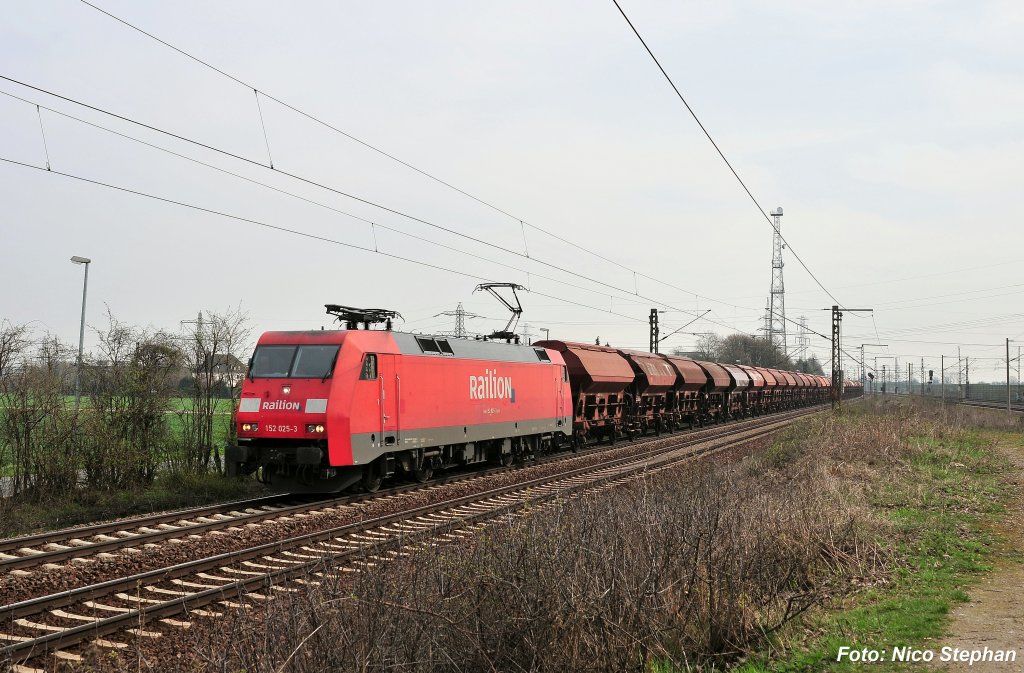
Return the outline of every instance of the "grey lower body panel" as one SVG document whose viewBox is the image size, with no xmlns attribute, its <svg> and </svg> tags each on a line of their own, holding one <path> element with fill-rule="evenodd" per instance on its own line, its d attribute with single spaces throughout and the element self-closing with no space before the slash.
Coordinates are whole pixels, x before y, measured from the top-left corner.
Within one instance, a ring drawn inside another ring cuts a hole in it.
<svg viewBox="0 0 1024 673">
<path fill-rule="evenodd" d="M 499 439 L 531 436 L 535 435 L 570 434 L 572 425 L 571 417 L 553 417 L 542 419 L 502 422 L 462 426 L 451 426 L 380 433 L 358 433 L 351 436 L 353 464 L 362 465 L 371 462 L 385 453 L 481 442 Z"/>
</svg>

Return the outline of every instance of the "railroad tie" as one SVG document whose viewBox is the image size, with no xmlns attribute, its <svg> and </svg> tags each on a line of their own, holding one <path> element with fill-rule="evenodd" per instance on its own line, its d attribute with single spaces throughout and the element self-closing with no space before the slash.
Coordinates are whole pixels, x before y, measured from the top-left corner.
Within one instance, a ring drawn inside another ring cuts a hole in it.
<svg viewBox="0 0 1024 673">
<path fill-rule="evenodd" d="M 55 542 L 51 542 L 45 545 L 44 545 L 43 549 L 47 551 L 61 551 L 73 548 L 71 546 L 60 544 Z"/>
<path fill-rule="evenodd" d="M 217 618 L 222 617 L 224 613 L 220 612 L 210 611 L 202 609 L 189 609 L 186 614 L 191 615 L 202 616 L 200 617 Z"/>
<path fill-rule="evenodd" d="M 155 593 L 177 597 L 185 597 L 195 593 L 183 589 L 181 590 L 166 589 L 152 586 L 144 586 L 145 590 Z"/>
<path fill-rule="evenodd" d="M 94 623 L 103 618 L 73 614 L 59 609 L 55 610 L 51 610 L 50 613 L 55 616 L 61 618 L 86 622 Z"/>
<path fill-rule="evenodd" d="M 153 638 L 158 638 L 162 636 L 159 632 L 149 631 L 139 628 L 132 628 L 126 630 L 126 632 L 140 637 Z"/>
<path fill-rule="evenodd" d="M 114 595 L 120 599 L 130 603 L 137 603 L 158 604 L 166 602 L 161 600 L 139 597 L 141 596 L 135 596 L 124 593 L 119 593 Z"/>
<path fill-rule="evenodd" d="M 282 558 L 266 556 L 262 559 L 274 563 L 283 563 L 293 565 L 297 565 L 303 563 L 302 560 Z M 292 554 L 302 559 L 318 559 L 321 557 L 312 557 L 304 555 Z M 280 554 L 289 554 L 289 552 L 280 552 Z"/>
<path fill-rule="evenodd" d="M 333 538 L 334 541 L 343 543 L 345 544 L 339 545 L 334 544 L 327 542 L 320 542 L 317 544 L 331 548 L 337 549 L 343 551 L 351 551 L 356 548 L 347 543 L 347 540 L 339 537 L 340 538 Z"/>
<path fill-rule="evenodd" d="M 242 570 L 229 567 L 221 567 L 219 571 L 227 573 L 243 575 L 250 576 L 262 576 L 266 574 L 266 573 Z"/>
<path fill-rule="evenodd" d="M 287 551 L 283 551 L 278 554 L 285 556 L 293 557 L 297 559 L 316 560 L 322 558 L 322 555 L 318 555 L 300 554 L 293 552 Z"/>
<path fill-rule="evenodd" d="M 16 550 L 21 554 L 25 556 L 30 556 L 44 554 L 45 552 L 41 550 L 30 547 L 23 547 Z"/>
<path fill-rule="evenodd" d="M 260 569 L 273 571 L 286 569 L 286 566 L 273 566 L 262 564 L 257 563 L 250 561 L 242 561 L 241 565 Z M 260 574 L 266 574 L 264 573 L 257 573 Z"/>
<path fill-rule="evenodd" d="M 111 606 L 91 601 L 87 601 L 82 604 L 89 608 L 119 613 L 124 613 L 131 612 L 131 609 L 118 606 Z"/>
<path fill-rule="evenodd" d="M 202 584 L 204 583 L 192 582 L 176 578 L 169 581 L 175 584 L 184 587 L 199 589 L 212 589 L 221 588 L 223 585 Z"/>
<path fill-rule="evenodd" d="M 23 627 L 52 632 L 62 632 L 68 630 L 67 627 L 61 627 L 33 622 L 28 619 L 20 618 L 14 620 L 14 623 Z"/>
<path fill-rule="evenodd" d="M 0 633 L 0 640 L 12 642 L 25 642 L 33 639 L 32 638 L 24 636 L 13 634 Z"/>
<path fill-rule="evenodd" d="M 46 672 L 42 669 L 33 668 L 18 664 L 14 664 L 11 669 L 12 673 L 44 673 Z"/>
</svg>

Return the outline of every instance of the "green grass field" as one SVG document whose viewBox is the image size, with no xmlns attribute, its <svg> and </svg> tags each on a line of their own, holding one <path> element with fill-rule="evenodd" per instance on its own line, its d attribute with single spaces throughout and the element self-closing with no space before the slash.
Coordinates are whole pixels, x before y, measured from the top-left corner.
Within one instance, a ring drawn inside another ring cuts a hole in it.
<svg viewBox="0 0 1024 673">
<path fill-rule="evenodd" d="M 215 399 L 214 434 L 214 446 L 220 452 L 229 435 L 232 400 L 228 399 Z M 172 436 L 180 436 L 183 430 L 183 415 L 191 408 L 191 399 L 182 397 L 176 397 L 169 400 L 168 411 L 165 419 Z M 11 476 L 11 471 L 8 453 L 0 448 L 0 477 Z M 69 408 L 73 408 L 75 399 L 73 395 L 63 397 Z M 90 408 L 90 400 L 86 397 L 81 397 L 81 408 L 86 409 Z M 0 416 L 4 413 L 0 408 Z"/>
<path fill-rule="evenodd" d="M 1006 477 L 1010 470 L 1008 459 L 995 447 L 1024 445 L 1024 434 L 975 428 L 960 432 L 938 433 L 903 438 L 909 449 L 898 469 L 899 474 L 870 494 L 867 505 L 881 523 L 877 542 L 889 555 L 886 575 L 865 579 L 863 588 L 815 611 L 775 640 L 773 647 L 755 655 L 738 669 L 744 673 L 791 673 L 807 671 L 863 671 L 865 662 L 836 661 L 840 647 L 879 649 L 890 657 L 894 646 L 933 647 L 947 630 L 950 608 L 969 599 L 966 592 L 990 570 L 997 535 L 992 525 L 1005 515 L 1005 505 L 1013 490 Z M 866 665 L 878 672 L 905 670 L 912 664 L 883 661 Z"/>
</svg>

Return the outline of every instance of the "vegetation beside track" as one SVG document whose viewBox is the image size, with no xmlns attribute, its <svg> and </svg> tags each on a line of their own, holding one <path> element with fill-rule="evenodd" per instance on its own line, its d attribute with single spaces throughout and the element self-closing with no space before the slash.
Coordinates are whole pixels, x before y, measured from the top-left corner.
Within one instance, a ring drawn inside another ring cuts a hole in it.
<svg viewBox="0 0 1024 673">
<path fill-rule="evenodd" d="M 103 490 L 79 489 L 70 498 L 41 500 L 21 499 L 0 509 L 0 538 L 79 525 L 168 510 L 180 509 L 263 496 L 270 494 L 267 487 L 251 479 L 229 479 L 214 473 L 184 473 L 171 472 L 158 475 L 152 484 L 140 489 L 122 490 Z"/>
<path fill-rule="evenodd" d="M 248 350 L 245 316 L 233 310 L 220 314 L 206 313 L 181 335 L 124 325 L 108 312 L 106 326 L 95 330 L 99 351 L 84 357 L 80 374 L 75 364 L 77 351 L 49 334 L 40 339 L 31 328 L 0 321 L 0 536 L 159 509 L 243 497 L 256 486 L 223 478 L 222 448 L 233 439 L 233 414 L 237 399 L 242 364 L 238 355 Z M 80 380 L 82 395 L 79 409 L 71 394 Z"/>
<path fill-rule="evenodd" d="M 310 594 L 283 593 L 260 610 L 231 615 L 213 631 L 192 629 L 176 647 L 203 654 L 186 658 L 188 670 L 310 671 L 317 670 L 629 670 L 666 671 L 731 668 L 752 672 L 845 669 L 834 662 L 838 646 L 921 645 L 942 634 L 948 610 L 988 567 L 994 535 L 987 524 L 999 517 L 1008 496 L 1005 461 L 996 444 L 1021 441 L 1020 427 L 982 410 L 958 409 L 943 419 L 935 406 L 904 400 L 865 400 L 800 422 L 781 439 L 748 457 L 650 475 L 631 488 L 600 492 L 536 510 L 453 545 L 426 548 L 392 562 L 368 564 L 360 573 L 326 574 Z"/>
<path fill-rule="evenodd" d="M 1014 471 L 1002 447 L 1024 447 L 1024 426 L 1019 415 L 948 405 L 944 411 L 936 400 L 870 397 L 849 409 L 830 431 L 791 437 L 776 449 L 785 453 L 828 456 L 836 476 L 849 483 L 846 507 L 857 509 L 868 540 L 878 548 L 881 562 L 869 575 L 849 578 L 848 590 L 831 595 L 812 611 L 755 649 L 739 669 L 745 673 L 862 670 L 865 664 L 837 660 L 840 646 L 883 650 L 888 660 L 893 647 L 936 648 L 947 628 L 950 609 L 969 598 L 967 593 L 990 569 L 999 535 L 997 526 L 1013 493 Z M 925 665 L 887 661 L 869 664 L 873 671 L 905 670 Z M 841 454 L 832 445 L 838 438 L 848 449 Z"/>
</svg>

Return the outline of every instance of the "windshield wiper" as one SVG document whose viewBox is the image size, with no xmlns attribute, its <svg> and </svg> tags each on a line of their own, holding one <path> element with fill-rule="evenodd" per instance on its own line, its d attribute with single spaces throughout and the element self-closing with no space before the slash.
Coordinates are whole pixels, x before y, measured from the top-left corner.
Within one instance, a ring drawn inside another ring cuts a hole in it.
<svg viewBox="0 0 1024 673">
<path fill-rule="evenodd" d="M 329 368 L 322 378 L 321 383 L 325 382 L 326 378 L 330 377 L 333 373 L 334 368 L 336 364 L 338 356 L 338 352 L 335 352 L 335 354 L 331 364 Z"/>
</svg>

